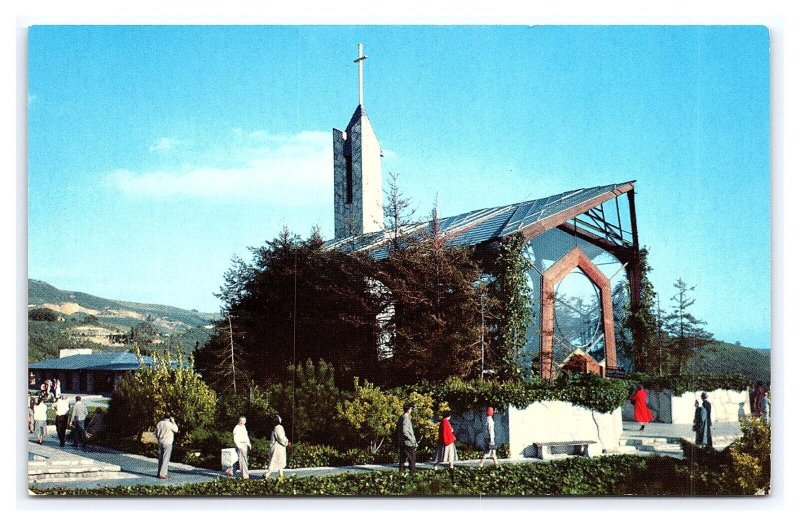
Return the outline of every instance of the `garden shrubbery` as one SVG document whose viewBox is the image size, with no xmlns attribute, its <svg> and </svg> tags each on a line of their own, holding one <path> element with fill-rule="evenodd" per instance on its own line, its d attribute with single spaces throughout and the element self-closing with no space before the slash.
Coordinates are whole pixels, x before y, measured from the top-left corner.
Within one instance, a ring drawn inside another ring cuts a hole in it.
<svg viewBox="0 0 800 526">
<path fill-rule="evenodd" d="M 36 493 L 66 495 L 233 496 L 295 495 L 358 496 L 449 495 L 526 496 L 567 495 L 603 496 L 607 495 L 676 496 L 722 495 L 753 494 L 726 475 L 729 464 L 716 465 L 657 456 L 618 455 L 592 458 L 578 457 L 548 462 L 529 462 L 490 468 L 458 468 L 454 470 L 420 470 L 415 473 L 400 474 L 396 471 L 376 471 L 367 473 L 261 480 L 223 479 L 215 482 L 177 486 L 143 486 L 104 488 L 88 490 L 39 489 L 32 487 Z"/>
<path fill-rule="evenodd" d="M 454 412 L 458 413 L 491 405 L 495 407 L 509 405 L 523 408 L 535 402 L 553 400 L 565 401 L 592 410 L 606 413 L 613 411 L 622 405 L 629 395 L 630 382 L 624 380 L 606 379 L 594 374 L 572 373 L 563 373 L 553 381 L 536 378 L 522 382 L 506 382 L 471 380 L 462 380 L 454 377 L 440 384 L 422 383 L 406 388 L 428 394 L 437 402 L 447 402 Z"/>
<path fill-rule="evenodd" d="M 602 412 L 611 412 L 626 400 L 631 381 L 605 379 L 595 375 L 562 374 L 554 381 L 509 382 L 449 380 L 440 384 L 422 384 L 386 390 L 355 378 L 353 392 L 337 389 L 332 368 L 323 362 L 300 364 L 291 371 L 297 380 L 294 386 L 277 385 L 265 390 L 251 385 L 245 394 L 216 397 L 189 366 L 168 367 L 169 357 L 156 357 L 156 365 L 125 376 L 110 405 L 111 435 L 105 439 L 107 445 L 155 457 L 157 446 L 130 437 L 152 427 L 165 409 L 174 411 L 180 428 L 173 459 L 213 469 L 220 468 L 220 450 L 233 447 L 232 429 L 241 415 L 245 416 L 253 447 L 250 453 L 250 464 L 253 468 L 267 466 L 273 415 L 280 410 L 288 433 L 303 437 L 289 449 L 288 468 L 396 463 L 398 459 L 392 433 L 405 401 L 416 403 L 412 418 L 419 443 L 418 458 L 422 463 L 431 460 L 436 444 L 437 420 L 444 409 L 462 412 L 491 405 L 525 407 L 535 401 L 561 400 Z M 459 469 L 447 479 L 431 474 L 418 474 L 414 479 L 397 479 L 397 475 L 378 473 L 358 476 L 294 479 L 281 485 L 269 482 L 254 493 L 350 495 L 479 494 L 493 495 L 624 494 L 669 495 L 704 494 L 748 494 L 769 490 L 771 449 L 769 426 L 757 419 L 742 422 L 744 437 L 723 452 L 701 450 L 688 443 L 684 444 L 685 461 L 655 457 L 608 457 L 506 466 L 479 474 L 469 469 Z M 646 381 L 634 377 L 642 383 L 676 389 L 738 388 L 739 377 L 712 378 L 652 377 Z M 212 489 L 202 485 L 185 490 L 199 494 L 248 494 L 254 486 L 240 486 L 235 482 L 220 482 Z M 479 459 L 483 454 L 479 446 L 458 443 L 459 459 Z M 508 458 L 508 445 L 500 445 L 498 457 Z"/>
<path fill-rule="evenodd" d="M 642 385 L 647 389 L 659 388 L 673 390 L 678 396 L 686 392 L 706 391 L 710 392 L 718 389 L 740 391 L 746 391 L 752 387 L 752 380 L 743 375 L 737 374 L 703 374 L 665 375 L 659 376 L 642 373 L 633 373 L 625 379 Z"/>
</svg>

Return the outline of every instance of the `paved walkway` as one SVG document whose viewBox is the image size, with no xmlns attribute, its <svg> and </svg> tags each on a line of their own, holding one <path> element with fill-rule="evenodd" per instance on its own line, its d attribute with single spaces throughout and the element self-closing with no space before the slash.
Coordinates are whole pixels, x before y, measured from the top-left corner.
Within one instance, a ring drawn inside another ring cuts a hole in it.
<svg viewBox="0 0 800 526">
<path fill-rule="evenodd" d="M 640 431 L 641 424 L 625 421 L 623 424 L 623 437 L 647 437 L 684 438 L 693 442 L 695 435 L 691 424 L 681 424 L 651 423 L 646 425 L 644 430 Z M 728 437 L 741 436 L 742 432 L 741 427 L 739 422 L 714 422 L 712 428 L 712 437 Z"/>
<path fill-rule="evenodd" d="M 64 449 L 60 447 L 56 436 L 49 435 L 42 446 L 31 440 L 29 451 L 33 454 L 42 455 L 54 460 L 81 457 L 120 466 L 120 472 L 112 478 L 91 479 L 57 480 L 33 483 L 37 487 L 96 488 L 115 486 L 128 486 L 143 485 L 166 486 L 208 482 L 225 478 L 223 472 L 176 463 L 170 463 L 170 479 L 162 480 L 157 477 L 157 459 L 126 453 L 99 446 L 90 446 L 87 452 L 72 447 L 69 441 Z M 635 438 L 682 437 L 690 439 L 694 436 L 690 425 L 648 424 L 643 431 L 639 431 L 639 425 L 632 422 L 623 422 L 623 438 Z M 397 470 L 397 464 L 285 469 L 283 475 L 296 477 L 321 476 L 348 473 L 359 473 Z M 740 427 L 737 423 L 714 423 L 715 436 L 724 437 L 731 437 L 742 434 Z M 542 462 L 538 459 L 526 458 L 517 460 L 500 459 L 500 464 L 513 464 L 527 462 Z M 478 460 L 457 461 L 455 466 L 468 467 L 477 467 Z M 265 469 L 251 469 L 251 478 L 260 479 L 265 474 Z M 419 469 L 431 469 L 433 464 L 424 462 L 418 462 Z"/>
<path fill-rule="evenodd" d="M 120 473 L 112 478 L 61 480 L 46 481 L 31 483 L 35 486 L 45 488 L 59 487 L 74 488 L 96 488 L 116 486 L 152 485 L 159 486 L 207 482 L 226 478 L 222 472 L 171 462 L 169 472 L 170 478 L 164 480 L 157 477 L 157 459 L 126 453 L 99 446 L 90 446 L 86 452 L 72 447 L 69 441 L 64 449 L 59 446 L 57 437 L 48 436 L 42 445 L 37 445 L 32 435 L 29 450 L 32 454 L 46 456 L 52 460 L 72 459 L 77 456 L 120 466 Z M 285 469 L 284 477 L 300 477 L 332 475 L 346 473 L 364 473 L 374 471 L 390 471 L 397 470 L 396 464 Z M 499 463 L 542 462 L 538 459 L 525 459 L 519 460 L 499 459 Z M 252 479 L 262 479 L 266 469 L 250 469 Z M 479 460 L 456 461 L 457 466 L 477 467 Z M 418 461 L 417 466 L 421 469 L 432 469 L 432 464 Z M 271 478 L 278 476 L 274 473 Z"/>
</svg>

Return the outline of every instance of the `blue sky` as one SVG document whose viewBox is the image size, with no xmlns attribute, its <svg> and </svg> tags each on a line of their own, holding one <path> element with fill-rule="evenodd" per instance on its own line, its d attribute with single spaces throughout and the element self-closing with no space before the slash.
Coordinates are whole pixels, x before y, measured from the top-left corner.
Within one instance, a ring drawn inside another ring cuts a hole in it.
<svg viewBox="0 0 800 526">
<path fill-rule="evenodd" d="M 283 225 L 305 236 L 317 224 L 327 238 L 333 235 L 331 128 L 345 127 L 357 103 L 356 43 L 365 46 L 365 106 L 385 153 L 383 171 L 398 173 L 403 190 L 425 213 L 437 198 L 441 216 L 524 200 L 573 189 L 636 179 L 640 241 L 651 249 L 652 279 L 666 307 L 678 277 L 696 287 L 693 311 L 721 339 L 767 348 L 770 340 L 770 209 L 769 32 L 761 26 L 631 26 L 455 26 L 73 27 L 37 26 L 29 32 L 28 108 L 29 276 L 63 288 L 111 298 L 217 311 L 216 293 L 231 257 L 274 237 Z"/>
</svg>

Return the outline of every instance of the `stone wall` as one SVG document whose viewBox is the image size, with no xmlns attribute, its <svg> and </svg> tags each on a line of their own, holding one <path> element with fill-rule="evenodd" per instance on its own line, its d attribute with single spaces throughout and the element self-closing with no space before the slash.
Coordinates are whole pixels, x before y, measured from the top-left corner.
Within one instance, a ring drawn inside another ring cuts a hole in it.
<svg viewBox="0 0 800 526">
<path fill-rule="evenodd" d="M 647 390 L 648 398 L 648 405 L 655 418 L 655 422 L 682 424 L 689 424 L 693 422 L 695 408 L 694 401 L 701 400 L 700 396 L 703 391 L 687 392 L 677 397 L 672 390 L 665 389 L 659 391 Z M 718 389 L 707 393 L 708 399 L 712 406 L 712 422 L 737 422 L 740 417 L 750 415 L 749 398 L 747 391 L 738 391 Z M 633 405 L 627 400 L 622 408 L 622 418 L 626 421 L 633 421 Z"/>
<path fill-rule="evenodd" d="M 538 442 L 555 442 L 575 440 L 579 441 L 583 440 L 596 442 L 589 445 L 589 455 L 593 456 L 604 452 L 617 451 L 622 433 L 622 416 L 619 408 L 611 413 L 602 413 L 594 411 L 562 401 L 535 402 L 524 409 L 510 408 L 508 417 L 510 433 L 509 445 L 511 458 L 532 457 L 536 455 L 532 444 Z"/>
<path fill-rule="evenodd" d="M 511 458 L 534 457 L 535 453 L 532 443 L 544 441 L 549 442 L 575 440 L 594 441 L 589 450 L 589 455 L 595 455 L 605 451 L 614 451 L 618 448 L 622 430 L 622 418 L 620 408 L 611 413 L 601 413 L 593 411 L 561 401 L 536 402 L 524 409 L 512 407 L 496 409 L 494 417 L 495 425 L 495 440 L 498 445 L 508 444 Z M 485 415 L 483 411 L 471 411 L 465 414 L 453 415 L 451 422 L 458 441 L 483 447 L 487 436 L 485 428 Z"/>
<path fill-rule="evenodd" d="M 451 417 L 451 423 L 455 436 L 459 442 L 475 444 L 479 448 L 484 448 L 487 436 L 485 411 L 472 411 Z M 497 409 L 494 415 L 495 431 L 495 444 L 500 445 L 509 443 L 509 414 L 507 410 L 503 410 Z"/>
</svg>

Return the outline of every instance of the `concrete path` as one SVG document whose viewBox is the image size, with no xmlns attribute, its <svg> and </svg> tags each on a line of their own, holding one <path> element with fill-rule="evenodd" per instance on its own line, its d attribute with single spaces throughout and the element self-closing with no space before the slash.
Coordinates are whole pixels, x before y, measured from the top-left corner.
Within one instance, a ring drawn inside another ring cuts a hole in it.
<svg viewBox="0 0 800 526">
<path fill-rule="evenodd" d="M 170 479 L 162 480 L 157 477 L 157 459 L 121 452 L 98 446 L 90 446 L 86 452 L 78 448 L 73 448 L 69 441 L 64 449 L 60 448 L 57 437 L 46 437 L 44 445 L 38 445 L 33 439 L 29 444 L 29 451 L 33 454 L 47 455 L 53 459 L 69 459 L 77 456 L 105 463 L 119 465 L 120 469 L 119 473 L 108 479 L 102 474 L 98 474 L 98 478 L 63 479 L 48 481 L 31 482 L 34 486 L 44 488 L 62 487 L 69 488 L 92 488 L 145 485 L 164 486 L 206 482 L 227 478 L 222 472 L 171 462 L 169 471 Z M 333 475 L 347 473 L 365 473 L 373 471 L 393 471 L 398 469 L 396 464 L 301 468 L 284 470 L 284 477 L 300 477 Z M 531 462 L 542 462 L 538 459 L 523 459 L 519 460 L 499 459 L 500 464 Z M 477 467 L 479 460 L 456 461 L 455 465 L 461 467 Z M 251 469 L 250 474 L 253 479 L 262 479 L 266 469 Z M 432 469 L 433 465 L 426 462 L 418 462 L 416 466 L 420 469 Z M 236 477 L 241 477 L 237 470 Z M 272 474 L 271 479 L 278 475 Z"/>
<path fill-rule="evenodd" d="M 686 424 L 648 423 L 643 431 L 639 431 L 641 424 L 625 421 L 623 424 L 623 436 L 650 437 L 666 437 L 683 438 L 693 441 L 695 434 L 692 430 L 692 424 Z M 712 437 L 742 436 L 742 432 L 739 422 L 714 422 L 712 426 Z"/>
<path fill-rule="evenodd" d="M 87 452 L 72 447 L 68 440 L 66 448 L 60 447 L 56 436 L 51 435 L 46 438 L 43 445 L 36 444 L 32 435 L 28 453 L 56 460 L 73 460 L 77 457 L 119 466 L 119 472 L 113 475 L 98 474 L 97 478 L 88 477 L 69 480 L 64 479 L 34 482 L 32 484 L 39 487 L 93 488 L 144 485 L 166 486 L 215 481 L 226 477 L 222 472 L 170 462 L 169 479 L 163 480 L 157 477 L 157 459 L 121 452 L 98 446 L 90 446 Z M 640 425 L 632 422 L 624 422 L 622 440 L 664 440 L 675 441 L 680 437 L 692 440 L 694 435 L 690 425 L 648 424 L 643 431 L 639 431 Z M 287 469 L 283 471 L 285 477 L 325 476 L 345 473 L 364 473 L 374 471 L 397 471 L 397 464 Z M 713 428 L 714 436 L 732 439 L 742 434 L 738 422 L 730 423 L 715 423 Z M 517 460 L 500 459 L 500 464 L 512 464 L 543 461 L 538 459 L 526 458 Z M 456 467 L 477 467 L 479 460 L 456 461 Z M 265 473 L 265 469 L 251 469 L 252 479 L 261 479 Z M 417 466 L 421 469 L 432 469 L 432 464 L 418 461 Z"/>
</svg>

